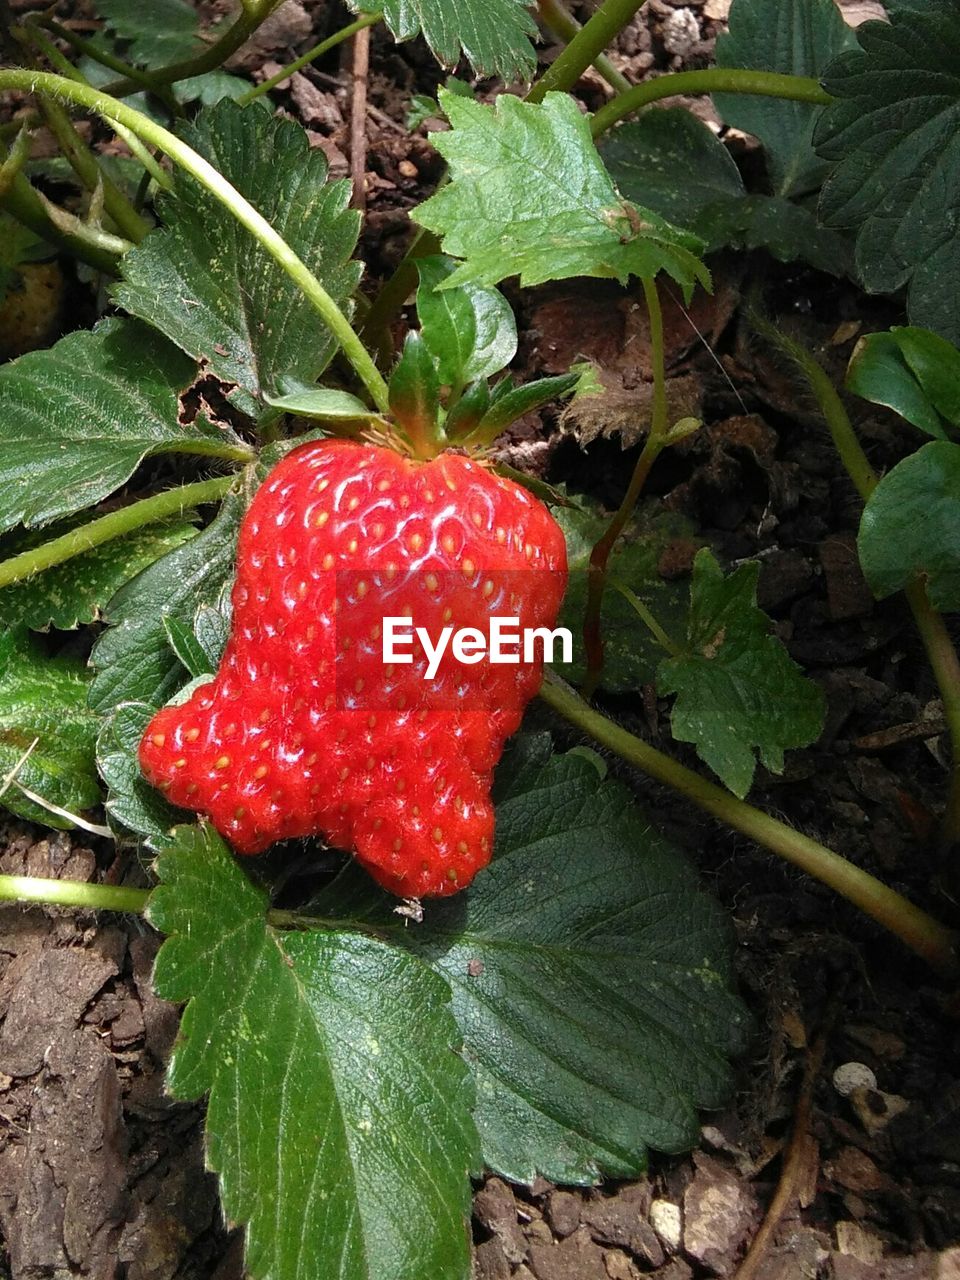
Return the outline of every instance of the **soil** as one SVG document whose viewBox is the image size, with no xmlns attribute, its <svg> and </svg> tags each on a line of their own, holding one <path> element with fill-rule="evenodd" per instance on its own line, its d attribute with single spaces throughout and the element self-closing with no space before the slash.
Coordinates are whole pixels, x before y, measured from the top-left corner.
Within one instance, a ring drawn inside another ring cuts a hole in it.
<svg viewBox="0 0 960 1280">
<path fill-rule="evenodd" d="M 611 759 L 653 821 L 690 854 L 736 924 L 738 981 L 758 1028 L 728 1110 L 704 1117 L 701 1150 L 683 1157 L 653 1156 L 646 1179 L 594 1188 L 512 1187 L 492 1176 L 476 1189 L 474 1231 L 479 1280 L 678 1280 L 733 1276 L 774 1195 L 798 1113 L 793 1197 L 756 1270 L 755 1280 L 914 1280 L 960 1276 L 960 1004 L 918 961 L 835 895 Z M 829 722 L 816 746 L 789 754 L 784 776 L 759 775 L 751 800 L 875 873 L 944 920 L 957 922 L 956 892 L 932 842 L 946 777 L 941 707 L 920 645 L 901 601 L 875 603 L 859 572 L 855 547 L 859 503 L 815 411 L 788 368 L 748 326 L 739 308 L 745 281 L 761 281 L 771 317 L 816 352 L 839 382 L 856 336 L 900 319 L 896 305 L 862 297 L 841 281 L 759 258 L 712 262 L 718 287 L 686 313 L 674 297 L 666 307 L 673 406 L 703 416 L 706 427 L 652 471 L 648 495 L 690 518 L 724 563 L 760 559 L 760 599 L 792 655 L 827 691 Z M 152 995 L 149 977 L 159 939 L 140 921 L 7 906 L 0 909 L 0 1270 L 15 1280 L 59 1280 L 80 1275 L 128 1280 L 239 1280 L 242 1241 L 223 1224 L 213 1177 L 203 1169 L 202 1108 L 172 1103 L 163 1093 L 162 1072 L 177 1025 L 177 1010 Z M 561 423 L 549 412 L 525 421 L 506 446 L 512 462 L 616 505 L 631 470 L 650 389 L 641 292 L 579 280 L 514 296 L 522 329 L 520 372 L 551 373 L 587 356 L 599 360 L 618 411 Z M 389 273 L 404 249 L 407 209 L 426 195 L 440 171 L 423 129 L 409 135 L 402 124 L 409 96 L 435 87 L 435 65 L 419 43 L 397 48 L 375 35 L 369 85 L 366 258 L 371 282 Z M 706 63 L 728 8 L 727 0 L 650 1 L 612 56 L 629 77 Z M 103 840 L 10 824 L 0 832 L 0 872 L 147 883 L 147 872 Z M 348 170 L 347 80 L 335 59 L 292 78 L 275 99 L 307 128 L 339 174 Z M 287 3 L 258 47 L 238 59 L 262 77 L 341 24 L 329 5 Z M 855 405 L 857 431 L 875 467 L 883 471 L 916 444 L 893 417 Z M 636 731 L 680 756 L 652 689 L 642 699 L 609 701 L 607 710 Z M 664 577 L 688 574 L 694 546 L 680 542 L 660 563 Z M 591 77 L 580 86 L 585 103 L 596 106 L 606 91 Z M 852 21 L 877 14 L 871 0 L 845 4 Z M 60 4 L 61 17 L 76 16 L 83 6 Z M 576 740 L 557 723 L 558 743 Z"/>
</svg>

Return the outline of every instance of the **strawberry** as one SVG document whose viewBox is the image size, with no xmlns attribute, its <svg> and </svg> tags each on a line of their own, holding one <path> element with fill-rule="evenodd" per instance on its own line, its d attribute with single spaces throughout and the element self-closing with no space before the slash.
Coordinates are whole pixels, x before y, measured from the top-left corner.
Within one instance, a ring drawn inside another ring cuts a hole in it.
<svg viewBox="0 0 960 1280">
<path fill-rule="evenodd" d="M 258 853 L 280 839 L 320 834 L 332 845 L 351 849 L 382 886 L 403 897 L 441 896 L 463 888 L 490 859 L 494 820 L 490 791 L 492 771 L 542 678 L 542 652 L 510 665 L 459 662 L 448 647 L 430 680 L 424 650 L 407 642 L 408 663 L 383 661 L 383 619 L 408 617 L 435 641 L 444 627 L 475 627 L 486 636 L 492 615 L 519 619 L 519 628 L 553 627 L 566 583 L 565 543 L 560 529 L 540 501 L 471 457 L 449 452 L 423 463 L 374 445 L 336 440 L 305 444 L 292 451 L 268 476 L 247 512 L 240 532 L 231 634 L 218 674 L 183 703 L 157 712 L 139 747 L 142 771 L 174 804 L 204 813 L 240 853 Z"/>
</svg>

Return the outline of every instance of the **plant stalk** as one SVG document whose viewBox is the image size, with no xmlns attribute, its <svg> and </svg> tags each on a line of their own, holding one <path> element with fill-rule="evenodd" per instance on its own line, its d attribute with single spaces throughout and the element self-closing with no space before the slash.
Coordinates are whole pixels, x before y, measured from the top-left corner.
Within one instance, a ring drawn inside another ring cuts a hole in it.
<svg viewBox="0 0 960 1280">
<path fill-rule="evenodd" d="M 653 400 L 651 426 L 626 493 L 616 513 L 602 536 L 592 549 L 588 569 L 588 592 L 584 618 L 583 634 L 587 668 L 583 688 L 583 696 L 589 699 L 595 691 L 601 678 L 604 656 L 601 621 L 602 602 L 606 584 L 610 554 L 631 517 L 653 464 L 667 443 L 667 416 L 664 329 L 658 290 L 654 280 L 643 278 L 642 283 L 649 317 L 653 374 Z"/>
<path fill-rule="evenodd" d="M 341 43 L 349 39 L 359 32 L 380 22 L 383 16 L 380 12 L 364 15 L 316 45 L 292 62 L 282 68 L 269 78 L 242 95 L 237 100 L 239 105 L 243 106 L 268 93 L 279 84 Z"/>
<path fill-rule="evenodd" d="M 75 104 L 127 128 L 150 145 L 162 151 L 191 175 L 234 215 L 290 277 L 323 318 L 379 410 L 385 414 L 388 407 L 387 387 L 371 356 L 339 307 L 320 282 L 266 219 L 205 159 L 170 131 L 127 105 L 96 89 L 50 73 L 4 68 L 0 73 L 0 92 L 6 89 L 43 93 Z"/>
<path fill-rule="evenodd" d="M 194 506 L 219 500 L 227 493 L 237 477 L 232 475 L 191 484 L 144 499 L 102 516 L 59 537 L 0 562 L 0 589 L 16 583 L 156 521 L 182 513 Z"/>
<path fill-rule="evenodd" d="M 30 876 L 0 875 L 0 901 L 42 903 L 42 904 L 140 914 L 145 912 L 151 891 L 135 888 Z"/>
<path fill-rule="evenodd" d="M 960 843 L 960 659 L 941 615 L 930 603 L 924 583 L 919 578 L 905 587 L 904 591 L 940 694 L 951 743 L 951 769 L 947 801 L 940 829 L 940 842 L 944 851 Z M 800 344 L 777 329 L 753 307 L 749 316 L 754 326 L 792 359 L 805 377 L 817 401 L 840 459 L 864 504 L 880 482 L 860 444 L 842 399 L 825 371 L 813 355 Z"/>
<path fill-rule="evenodd" d="M 604 0 L 586 24 L 575 34 L 565 49 L 528 92 L 525 102 L 540 103 L 547 93 L 553 91 L 569 92 L 576 84 L 583 72 L 596 61 L 641 8 L 644 0 Z"/>
<path fill-rule="evenodd" d="M 836 891 L 894 935 L 942 975 L 953 978 L 960 970 L 956 951 L 960 936 L 889 887 L 839 855 L 693 772 L 599 713 L 562 682 L 548 677 L 539 693 L 547 705 L 593 739 L 656 780 L 673 788 L 699 807 Z"/>
<path fill-rule="evenodd" d="M 95 42 L 86 40 L 51 17 L 47 16 L 40 20 L 44 27 L 73 48 L 79 54 L 86 57 L 112 71 L 139 84 L 142 88 L 151 92 L 161 101 L 173 117 L 183 114 L 181 106 L 170 91 L 151 87 L 146 78 L 148 73 L 137 68 L 126 62 Z"/>
<path fill-rule="evenodd" d="M 598 110 L 591 119 L 591 131 L 595 139 L 623 118 L 640 110 L 657 100 L 678 95 L 710 94 L 720 92 L 772 97 L 823 105 L 833 101 L 815 78 L 748 69 L 711 67 L 703 70 L 669 73 L 636 85 Z"/>
<path fill-rule="evenodd" d="M 942 615 L 931 604 L 923 581 L 916 579 L 905 587 L 905 593 L 940 693 L 951 745 L 951 768 L 946 807 L 940 823 L 940 840 L 943 852 L 948 852 L 960 843 L 960 660 Z"/>
<path fill-rule="evenodd" d="M 545 27 L 568 45 L 582 29 L 582 25 L 576 21 L 560 0 L 538 0 L 538 16 Z M 593 66 L 597 72 L 610 86 L 617 93 L 625 93 L 632 87 L 631 82 L 616 69 L 605 54 L 601 52 L 594 61 Z"/>
</svg>

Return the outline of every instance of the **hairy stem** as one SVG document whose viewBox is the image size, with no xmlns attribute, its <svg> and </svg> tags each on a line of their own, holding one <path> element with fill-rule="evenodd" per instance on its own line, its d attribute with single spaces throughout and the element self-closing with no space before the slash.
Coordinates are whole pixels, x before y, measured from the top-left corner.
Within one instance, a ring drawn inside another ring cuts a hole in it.
<svg viewBox="0 0 960 1280">
<path fill-rule="evenodd" d="M 574 19 L 561 0 L 538 0 L 538 16 L 543 24 L 548 30 L 568 44 L 573 40 L 582 29 L 582 25 Z M 618 93 L 628 92 L 632 85 L 613 65 L 605 54 L 601 53 L 594 60 L 593 65 L 598 74 Z"/>
<path fill-rule="evenodd" d="M 673 788 L 699 807 L 833 889 L 897 937 L 939 972 L 952 977 L 959 971 L 956 949 L 960 936 L 889 887 L 824 846 L 696 774 L 599 713 L 562 682 L 548 678 L 539 695 L 555 711 L 599 743 L 651 777 Z"/>
<path fill-rule="evenodd" d="M 0 901 L 43 904 L 140 914 L 145 912 L 150 894 L 149 890 L 66 880 L 27 876 L 0 875 Z"/>
<path fill-rule="evenodd" d="M 772 97 L 823 105 L 833 101 L 816 79 L 780 73 L 746 69 L 713 67 L 703 70 L 669 73 L 637 85 L 599 109 L 592 117 L 591 130 L 595 139 L 620 120 L 665 97 L 723 92 Z"/>
<path fill-rule="evenodd" d="M 360 31 L 377 24 L 382 18 L 382 13 L 365 14 L 316 45 L 292 62 L 282 68 L 269 78 L 239 97 L 237 101 L 242 106 L 268 93 L 279 84 L 341 43 L 349 39 Z"/>
<path fill-rule="evenodd" d="M 945 852 L 960 844 L 960 660 L 942 615 L 931 605 L 924 583 L 918 578 L 904 589 L 940 693 L 951 744 L 951 757 L 952 763 L 946 807 L 941 822 L 940 833 L 941 843 Z"/>
<path fill-rule="evenodd" d="M 183 115 L 182 108 L 170 90 L 151 87 L 147 79 L 148 73 L 137 68 L 126 62 L 98 43 L 84 39 L 68 27 L 63 25 L 51 17 L 47 16 L 40 19 L 43 26 L 74 49 L 78 53 L 151 91 L 163 104 L 173 117 Z"/>
<path fill-rule="evenodd" d="M 0 89 L 39 92 L 73 103 L 127 128 L 150 145 L 159 149 L 189 173 L 243 225 L 290 277 L 323 318 L 379 410 L 386 413 L 388 405 L 387 388 L 369 353 L 339 307 L 320 282 L 266 219 L 205 159 L 171 132 L 125 104 L 91 87 L 49 73 L 0 69 Z"/>
<path fill-rule="evenodd" d="M 941 844 L 945 850 L 960 842 L 960 659 L 941 615 L 930 603 L 924 583 L 918 579 L 905 587 L 905 594 L 930 664 L 941 698 L 950 738 L 952 763 L 947 802 L 941 824 Z M 806 379 L 822 413 L 841 461 L 862 500 L 866 503 L 879 481 L 859 442 L 843 401 L 826 372 L 812 354 L 796 341 L 784 334 L 754 308 L 750 312 L 751 323 L 794 361 Z"/>
<path fill-rule="evenodd" d="M 147 498 L 100 517 L 55 539 L 0 562 L 0 588 L 8 586 L 84 553 L 146 525 L 171 516 L 180 514 L 194 506 L 219 500 L 226 494 L 235 481 L 235 475 L 191 484 Z"/>
<path fill-rule="evenodd" d="M 749 310 L 750 323 L 793 361 L 806 380 L 816 400 L 830 433 L 832 441 L 843 465 L 862 500 L 866 502 L 878 483 L 878 478 L 860 444 L 845 406 L 831 379 L 815 357 L 804 347 L 775 326 L 754 307 Z"/>
<path fill-rule="evenodd" d="M 586 24 L 574 35 L 565 49 L 526 95 L 526 101 L 539 104 L 550 91 L 569 91 L 574 87 L 582 74 L 606 49 L 642 6 L 643 0 L 604 0 Z"/>
<path fill-rule="evenodd" d="M 653 464 L 667 442 L 667 410 L 665 380 L 665 350 L 662 312 L 655 280 L 643 278 L 642 282 L 649 317 L 653 374 L 653 402 L 651 426 L 627 490 L 618 510 L 602 536 L 592 549 L 588 569 L 588 592 L 583 625 L 583 634 L 587 668 L 583 689 L 584 696 L 589 698 L 597 688 L 601 677 L 604 657 L 601 623 L 601 610 L 611 552 L 631 517 Z"/>
</svg>

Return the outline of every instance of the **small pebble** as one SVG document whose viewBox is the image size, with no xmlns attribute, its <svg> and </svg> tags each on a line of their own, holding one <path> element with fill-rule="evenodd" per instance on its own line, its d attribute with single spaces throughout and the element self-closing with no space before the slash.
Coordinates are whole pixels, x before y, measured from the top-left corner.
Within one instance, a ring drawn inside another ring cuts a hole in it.
<svg viewBox="0 0 960 1280">
<path fill-rule="evenodd" d="M 857 1089 L 876 1090 L 877 1082 L 874 1072 L 863 1063 L 852 1061 L 843 1064 L 836 1068 L 832 1078 L 835 1090 L 843 1097 L 848 1097 Z"/>
<path fill-rule="evenodd" d="M 679 1206 L 669 1201 L 659 1199 L 652 1201 L 649 1212 L 649 1219 L 650 1223 L 665 1246 L 671 1251 L 675 1251 L 679 1248 L 681 1239 L 681 1212 Z"/>
</svg>

